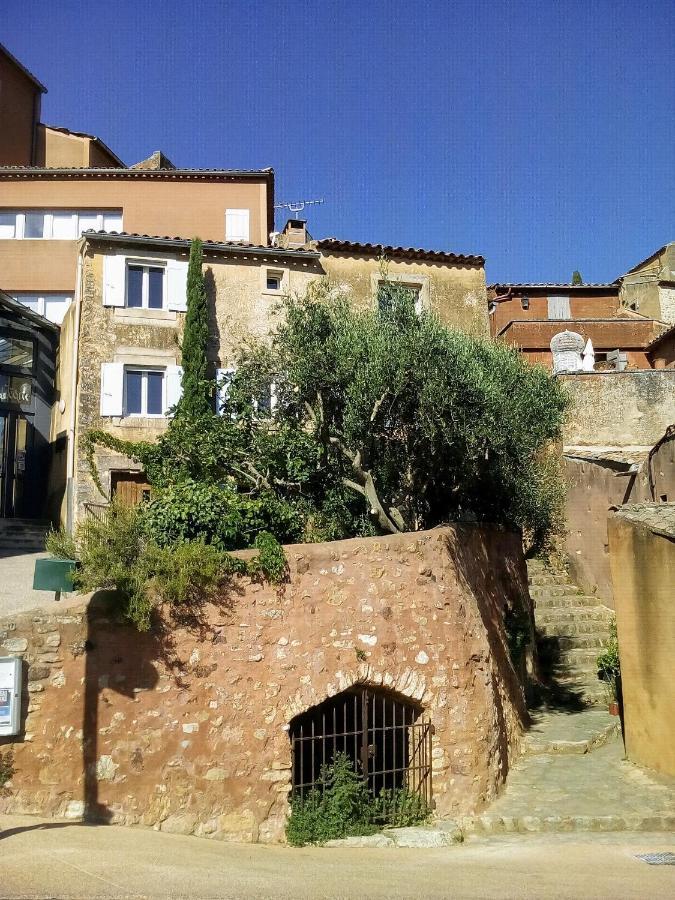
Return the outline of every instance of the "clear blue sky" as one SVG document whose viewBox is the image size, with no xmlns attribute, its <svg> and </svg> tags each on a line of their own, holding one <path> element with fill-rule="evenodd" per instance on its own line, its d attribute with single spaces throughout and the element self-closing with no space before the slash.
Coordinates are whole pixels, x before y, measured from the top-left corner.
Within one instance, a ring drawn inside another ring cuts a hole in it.
<svg viewBox="0 0 675 900">
<path fill-rule="evenodd" d="M 314 235 L 484 254 L 489 280 L 568 280 L 576 267 L 588 282 L 612 279 L 675 236 L 675 4 L 661 0 L 492 0 L 486 1 L 400 0 L 116 0 L 110 3 L 75 0 L 1 0 L 0 39 L 50 90 L 43 103 L 43 121 L 97 134 L 130 164 L 161 148 L 178 166 L 275 168 L 278 200 L 323 197 L 326 204 L 309 212 L 309 226 Z"/>
</svg>

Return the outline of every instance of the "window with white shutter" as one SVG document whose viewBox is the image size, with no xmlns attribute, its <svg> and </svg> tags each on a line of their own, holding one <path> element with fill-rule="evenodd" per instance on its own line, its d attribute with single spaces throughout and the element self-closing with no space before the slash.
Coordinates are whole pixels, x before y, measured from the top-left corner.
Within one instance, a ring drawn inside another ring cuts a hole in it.
<svg viewBox="0 0 675 900">
<path fill-rule="evenodd" d="M 169 260 L 166 267 L 167 289 L 167 307 L 169 311 L 184 312 L 187 310 L 187 278 L 188 262 L 184 260 Z"/>
<path fill-rule="evenodd" d="M 240 242 L 249 242 L 250 238 L 250 226 L 249 228 L 250 212 L 248 209 L 227 209 L 225 219 L 225 238 L 227 241 Z"/>
<path fill-rule="evenodd" d="M 104 258 L 104 269 L 103 302 L 103 306 L 119 307 L 123 307 L 125 303 L 126 259 L 123 255 L 111 254 Z"/>
<path fill-rule="evenodd" d="M 168 415 L 172 409 L 177 405 L 182 395 L 182 377 L 183 371 L 181 366 L 170 365 L 166 369 L 165 413 Z"/>
<path fill-rule="evenodd" d="M 102 363 L 101 368 L 101 379 L 100 412 L 101 416 L 122 416 L 124 407 L 124 364 L 112 363 Z"/>
</svg>

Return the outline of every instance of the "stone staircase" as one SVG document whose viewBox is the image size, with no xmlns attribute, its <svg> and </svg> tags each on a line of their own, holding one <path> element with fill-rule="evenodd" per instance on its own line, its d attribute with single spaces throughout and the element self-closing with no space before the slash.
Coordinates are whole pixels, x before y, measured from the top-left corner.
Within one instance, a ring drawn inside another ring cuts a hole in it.
<svg viewBox="0 0 675 900">
<path fill-rule="evenodd" d="M 530 593 L 535 605 L 535 624 L 541 670 L 551 692 L 555 695 L 557 704 L 564 704 L 565 698 L 573 705 L 606 704 L 607 698 L 605 686 L 598 680 L 596 660 L 610 636 L 609 627 L 614 614 L 598 597 L 584 594 L 570 579 L 566 573 L 555 571 L 541 560 L 528 560 Z"/>
<path fill-rule="evenodd" d="M 0 518 L 0 550 L 4 551 L 3 555 L 7 555 L 7 551 L 14 551 L 18 554 L 45 551 L 45 539 L 50 527 L 49 523 L 41 520 L 14 518 Z"/>
</svg>

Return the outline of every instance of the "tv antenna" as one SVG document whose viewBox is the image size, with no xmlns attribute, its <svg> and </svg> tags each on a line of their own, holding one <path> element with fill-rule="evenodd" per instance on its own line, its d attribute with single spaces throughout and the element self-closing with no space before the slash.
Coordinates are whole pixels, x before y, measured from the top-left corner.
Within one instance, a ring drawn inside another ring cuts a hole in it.
<svg viewBox="0 0 675 900">
<path fill-rule="evenodd" d="M 323 204 L 326 201 L 322 198 L 320 199 L 311 199 L 296 201 L 291 201 L 273 205 L 275 209 L 288 209 L 290 213 L 292 213 L 294 218 L 308 206 Z"/>
</svg>

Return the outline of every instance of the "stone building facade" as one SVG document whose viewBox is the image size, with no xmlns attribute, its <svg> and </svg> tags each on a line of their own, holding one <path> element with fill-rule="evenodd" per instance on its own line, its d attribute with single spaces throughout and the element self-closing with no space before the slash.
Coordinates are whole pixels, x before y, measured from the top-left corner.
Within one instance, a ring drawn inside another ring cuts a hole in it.
<svg viewBox="0 0 675 900">
<path fill-rule="evenodd" d="M 520 535 L 497 528 L 462 525 L 421 533 L 285 547 L 289 568 L 288 581 L 280 587 L 240 580 L 217 604 L 197 610 L 195 620 L 142 634 L 116 624 L 103 599 L 0 619 L 0 653 L 22 656 L 25 670 L 22 731 L 17 738 L 0 738 L 1 749 L 14 749 L 16 773 L 0 803 L 1 811 L 95 819 L 229 840 L 282 841 L 294 779 L 289 731 L 294 718 L 360 684 L 416 704 L 433 727 L 430 761 L 435 814 L 441 817 L 475 813 L 496 796 L 516 755 L 526 716 L 523 691 L 509 653 L 503 619 L 508 608 L 532 616 Z"/>
<path fill-rule="evenodd" d="M 63 403 L 54 407 L 52 437 L 56 446 L 72 445 L 66 459 L 54 467 L 49 503 L 52 518 L 71 525 L 93 504 L 106 503 L 117 489 L 140 495 L 148 488 L 140 478 L 138 465 L 115 452 L 98 447 L 95 454 L 104 495 L 91 477 L 89 462 L 81 438 L 90 429 L 102 429 L 125 440 L 153 440 L 167 428 L 168 412 L 180 396 L 180 345 L 186 307 L 186 280 L 189 240 L 87 232 L 80 245 L 79 296 L 63 320 L 58 386 Z M 211 311 L 209 355 L 214 381 L 233 368 L 238 348 L 249 337 L 264 338 L 273 328 L 281 299 L 288 294 L 304 294 L 310 282 L 324 277 L 346 292 L 358 308 L 376 308 L 378 285 L 382 278 L 379 250 L 392 251 L 387 276 L 418 287 L 421 306 L 435 312 L 445 323 L 481 337 L 487 337 L 483 258 L 415 251 L 414 258 L 400 247 L 371 250 L 336 249 L 328 242 L 269 247 L 205 241 L 203 272 Z"/>
</svg>

